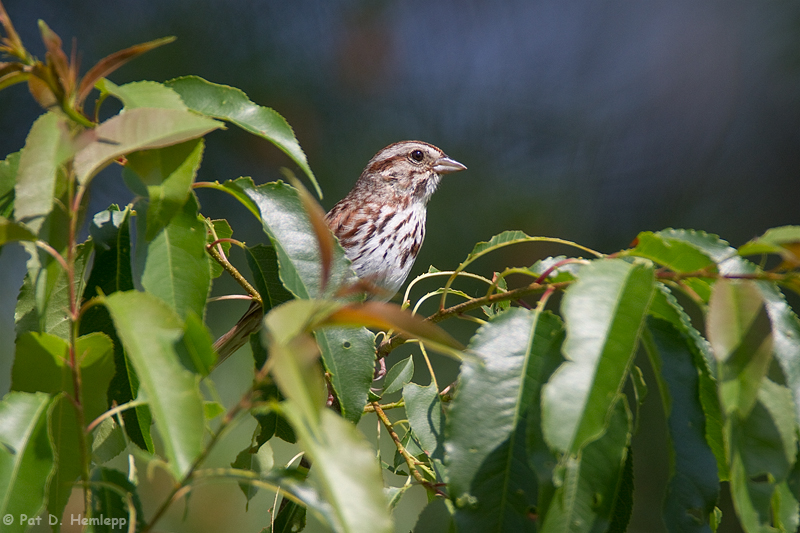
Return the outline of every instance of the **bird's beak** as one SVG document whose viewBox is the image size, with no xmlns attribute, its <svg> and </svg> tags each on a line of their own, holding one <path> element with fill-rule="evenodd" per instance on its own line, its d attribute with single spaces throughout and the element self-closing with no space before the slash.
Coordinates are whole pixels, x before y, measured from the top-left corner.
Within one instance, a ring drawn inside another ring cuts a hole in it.
<svg viewBox="0 0 800 533">
<path fill-rule="evenodd" d="M 466 166 L 448 157 L 442 157 L 436 161 L 433 167 L 434 171 L 438 174 L 444 174 L 456 172 L 461 171 L 467 169 Z"/>
</svg>

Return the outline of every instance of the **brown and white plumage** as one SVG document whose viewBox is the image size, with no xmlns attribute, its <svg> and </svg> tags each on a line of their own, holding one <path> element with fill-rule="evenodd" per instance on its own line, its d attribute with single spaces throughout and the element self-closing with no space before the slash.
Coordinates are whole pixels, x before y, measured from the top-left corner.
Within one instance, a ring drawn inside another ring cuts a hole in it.
<svg viewBox="0 0 800 533">
<path fill-rule="evenodd" d="M 426 209 L 428 201 L 439 185 L 441 175 L 466 169 L 464 165 L 448 157 L 438 147 L 419 141 L 402 141 L 388 146 L 377 153 L 369 162 L 349 194 L 332 208 L 324 219 L 340 242 L 352 264 L 357 277 L 378 290 L 371 298 L 388 300 L 400 289 L 410 272 L 425 237 Z M 234 327 L 216 341 L 214 346 L 222 361 L 244 344 L 250 335 L 260 328 L 263 313 L 259 304 L 253 304 Z"/>
<path fill-rule="evenodd" d="M 437 188 L 443 174 L 464 170 L 466 166 L 446 156 L 442 150 L 430 144 L 418 141 L 402 141 L 388 146 L 380 151 L 370 160 L 350 193 L 333 207 L 326 217 L 326 221 L 333 232 L 339 239 L 359 278 L 384 290 L 386 299 L 395 294 L 403 284 L 411 269 L 425 237 L 426 209 L 428 201 Z"/>
</svg>

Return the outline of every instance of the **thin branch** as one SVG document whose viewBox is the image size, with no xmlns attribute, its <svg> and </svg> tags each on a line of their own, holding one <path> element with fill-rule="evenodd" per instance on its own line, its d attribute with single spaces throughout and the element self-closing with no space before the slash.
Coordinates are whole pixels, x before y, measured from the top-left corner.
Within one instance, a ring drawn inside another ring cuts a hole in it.
<svg viewBox="0 0 800 533">
<path fill-rule="evenodd" d="M 504 301 L 509 301 L 519 299 L 525 296 L 546 290 L 549 287 L 553 287 L 554 290 L 565 287 L 573 282 L 568 281 L 558 283 L 544 284 L 532 283 L 526 286 L 500 293 L 495 293 L 488 296 L 473 299 L 445 309 L 440 310 L 425 319 L 435 323 L 456 316 L 481 307 L 482 306 Z M 383 340 L 379 346 L 377 353 L 378 358 L 386 357 L 394 349 L 406 342 L 402 337 L 395 335 L 389 338 Z"/>
<path fill-rule="evenodd" d="M 391 422 L 386 415 L 378 402 L 371 402 L 374 411 L 378 416 L 381 421 L 386 428 L 398 451 L 404 459 L 409 469 L 409 471 L 416 481 L 422 485 L 430 492 L 437 494 L 441 494 L 430 481 L 425 479 L 417 469 L 417 465 L 422 464 L 414 456 L 409 453 L 403 445 L 400 438 L 395 431 Z"/>
<path fill-rule="evenodd" d="M 260 294 L 222 254 L 212 245 L 207 245 L 206 248 L 207 252 L 242 286 L 259 304 L 263 304 Z"/>
<path fill-rule="evenodd" d="M 103 413 L 90 423 L 86 429 L 86 433 L 90 433 L 92 431 L 101 423 L 106 419 L 111 417 L 126 410 L 147 404 L 147 402 L 142 400 L 132 400 L 132 401 L 121 404 Z"/>
</svg>

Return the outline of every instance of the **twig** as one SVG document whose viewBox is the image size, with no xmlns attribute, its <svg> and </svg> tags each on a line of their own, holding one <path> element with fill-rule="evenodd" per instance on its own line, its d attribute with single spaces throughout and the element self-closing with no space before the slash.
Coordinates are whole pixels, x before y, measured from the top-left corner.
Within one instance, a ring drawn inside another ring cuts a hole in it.
<svg viewBox="0 0 800 533">
<path fill-rule="evenodd" d="M 260 294 L 222 254 L 214 247 L 212 242 L 212 245 L 208 245 L 206 249 L 211 256 L 246 290 L 259 304 L 263 304 L 263 302 Z"/>
<path fill-rule="evenodd" d="M 488 304 L 518 299 L 528 295 L 543 291 L 552 286 L 554 290 L 565 287 L 573 282 L 565 281 L 557 283 L 547 284 L 532 283 L 526 286 L 500 293 L 496 293 L 467 301 L 445 309 L 440 310 L 426 318 L 426 320 L 436 323 L 451 317 L 459 315 Z M 386 357 L 394 349 L 406 342 L 405 338 L 395 335 L 382 341 L 378 348 L 377 353 L 378 358 Z"/>
<path fill-rule="evenodd" d="M 403 445 L 400 438 L 395 431 L 391 422 L 386 415 L 378 402 L 371 402 L 374 411 L 378 416 L 381 421 L 386 428 L 398 451 L 404 459 L 409 469 L 409 471 L 416 481 L 425 487 L 429 491 L 435 494 L 439 494 L 433 483 L 425 479 L 417 469 L 417 465 L 422 464 L 414 456 L 409 453 Z"/>
</svg>

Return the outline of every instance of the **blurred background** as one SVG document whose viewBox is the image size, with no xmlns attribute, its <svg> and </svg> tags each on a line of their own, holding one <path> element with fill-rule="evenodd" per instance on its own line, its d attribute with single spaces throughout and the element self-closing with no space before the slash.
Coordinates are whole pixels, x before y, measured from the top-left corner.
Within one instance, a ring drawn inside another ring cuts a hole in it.
<svg viewBox="0 0 800 533">
<path fill-rule="evenodd" d="M 429 207 L 428 235 L 413 273 L 422 273 L 431 263 L 441 269 L 454 269 L 476 243 L 508 228 L 571 240 L 607 253 L 627 247 L 639 231 L 678 227 L 714 232 L 737 246 L 773 226 L 800 223 L 800 3 L 786 1 L 676 0 L 665 2 L 567 0 L 423 1 L 354 0 L 350 1 L 161 0 L 5 0 L 6 9 L 30 52 L 45 56 L 35 21 L 41 17 L 68 45 L 76 37 L 84 69 L 117 49 L 171 34 L 178 41 L 138 58 L 110 76 L 116 84 L 145 79 L 161 81 L 189 73 L 243 89 L 254 102 L 276 109 L 292 126 L 326 195 L 321 203 L 327 209 L 346 194 L 371 156 L 393 141 L 412 138 L 432 142 L 470 169 L 445 178 Z M 259 183 L 280 178 L 279 167 L 292 165 L 283 154 L 264 141 L 232 129 L 210 134 L 198 180 L 226 180 L 249 174 Z M 645 405 L 636 458 L 637 480 L 654 479 L 639 485 L 631 531 L 661 531 L 659 508 L 668 462 L 663 446 L 663 418 L 652 387 L 653 402 Z M 21 148 L 31 123 L 41 112 L 22 84 L 0 91 L 0 158 Z M 235 236 L 252 244 L 265 240 L 260 228 L 233 200 L 200 190 L 203 214 L 231 221 Z M 570 250 L 534 245 L 508 248 L 475 266 L 484 276 L 508 266 L 529 265 L 541 257 Z M 93 181 L 91 212 L 131 200 L 115 168 Z M 214 304 L 208 317 L 218 335 L 235 321 L 243 304 Z M 223 397 L 237 399 L 242 381 L 223 372 L 218 383 Z M 246 357 L 230 363 L 247 370 Z M 259 517 L 243 530 L 258 531 Z M 227 486 L 228 497 L 244 499 Z M 209 521 L 208 530 L 227 529 Z M 187 530 L 201 531 L 198 522 Z"/>
</svg>

